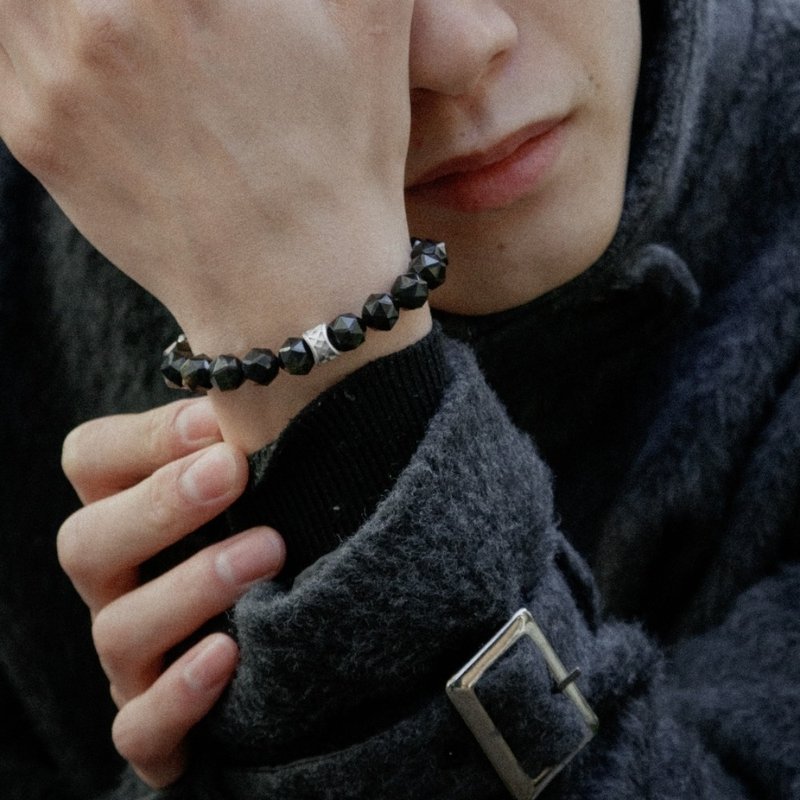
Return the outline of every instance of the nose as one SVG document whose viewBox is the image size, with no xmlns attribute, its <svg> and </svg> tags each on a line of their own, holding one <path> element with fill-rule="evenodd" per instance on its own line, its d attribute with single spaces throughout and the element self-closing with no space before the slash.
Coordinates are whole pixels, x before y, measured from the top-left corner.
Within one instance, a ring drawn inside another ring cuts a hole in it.
<svg viewBox="0 0 800 800">
<path fill-rule="evenodd" d="M 515 22 L 499 0 L 416 0 L 412 22 L 410 61 L 411 88 L 427 90 L 449 96 L 469 95 L 486 76 L 514 47 L 518 39 L 518 30 Z"/>
</svg>

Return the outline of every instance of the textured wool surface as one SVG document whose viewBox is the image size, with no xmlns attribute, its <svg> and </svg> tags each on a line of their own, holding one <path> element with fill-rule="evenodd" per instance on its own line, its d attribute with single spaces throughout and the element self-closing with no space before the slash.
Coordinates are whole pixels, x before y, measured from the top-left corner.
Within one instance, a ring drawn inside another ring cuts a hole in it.
<svg viewBox="0 0 800 800">
<path fill-rule="evenodd" d="M 520 605 L 530 608 L 567 666 L 583 668 L 579 684 L 602 721 L 598 735 L 543 796 L 566 799 L 792 800 L 800 796 L 800 231 L 800 6 L 795 0 L 668 0 L 644 4 L 645 52 L 625 210 L 620 231 L 602 259 L 578 279 L 522 308 L 476 320 L 440 316 L 443 332 L 432 335 L 452 377 L 413 457 L 358 531 L 294 581 L 254 588 L 231 617 L 242 648 L 242 665 L 229 693 L 197 736 L 195 762 L 183 782 L 162 795 L 181 800 L 345 798 L 502 798 L 506 792 L 443 695 L 442 684 Z M 175 331 L 168 313 L 104 261 L 0 148 L 0 338 L 6 345 L 15 390 L 3 394 L 0 574 L 0 797 L 135 800 L 151 795 L 114 755 L 107 735 L 114 712 L 94 655 L 86 612 L 56 564 L 54 539 L 60 520 L 78 504 L 57 467 L 60 441 L 72 425 L 96 414 L 142 409 L 170 399 L 153 371 L 153 357 Z M 580 727 L 531 646 L 519 645 L 480 683 L 481 696 L 527 769 L 535 771 L 573 747 Z"/>
</svg>

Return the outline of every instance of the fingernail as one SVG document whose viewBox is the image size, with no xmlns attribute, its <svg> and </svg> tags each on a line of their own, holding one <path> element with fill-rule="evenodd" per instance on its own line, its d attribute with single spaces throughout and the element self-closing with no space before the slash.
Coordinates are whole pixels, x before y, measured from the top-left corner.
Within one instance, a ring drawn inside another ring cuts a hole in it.
<svg viewBox="0 0 800 800">
<path fill-rule="evenodd" d="M 223 636 L 216 636 L 198 651 L 183 668 L 183 677 L 188 686 L 197 693 L 206 692 L 216 688 L 230 677 L 232 666 L 232 646 L 230 640 Z"/>
<path fill-rule="evenodd" d="M 217 419 L 212 407 L 206 399 L 193 402 L 187 403 L 176 419 L 176 428 L 178 433 L 185 445 L 192 447 L 220 440 L 220 434 Z"/>
<path fill-rule="evenodd" d="M 233 456 L 227 447 L 219 446 L 211 448 L 186 469 L 180 479 L 180 486 L 190 500 L 196 503 L 205 503 L 226 495 L 231 489 L 236 470 L 236 464 Z"/>
<path fill-rule="evenodd" d="M 232 542 L 216 556 L 215 567 L 220 579 L 233 586 L 240 586 L 274 576 L 282 563 L 283 557 L 283 542 L 274 531 L 265 530 L 251 533 Z"/>
</svg>

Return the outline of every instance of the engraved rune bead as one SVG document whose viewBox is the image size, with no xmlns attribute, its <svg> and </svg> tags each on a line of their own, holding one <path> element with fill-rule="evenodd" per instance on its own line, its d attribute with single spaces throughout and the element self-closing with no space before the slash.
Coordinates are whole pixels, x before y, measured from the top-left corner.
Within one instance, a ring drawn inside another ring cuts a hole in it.
<svg viewBox="0 0 800 800">
<path fill-rule="evenodd" d="M 329 339 L 327 331 L 327 327 L 324 323 L 318 325 L 302 334 L 302 338 L 310 348 L 315 364 L 325 363 L 334 359 L 342 353 L 333 345 Z"/>
</svg>

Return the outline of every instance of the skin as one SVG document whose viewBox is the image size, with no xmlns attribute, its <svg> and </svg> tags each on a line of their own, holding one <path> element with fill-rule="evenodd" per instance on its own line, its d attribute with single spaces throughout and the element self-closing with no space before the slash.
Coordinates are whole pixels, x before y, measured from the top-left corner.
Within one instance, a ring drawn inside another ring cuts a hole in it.
<svg viewBox="0 0 800 800">
<path fill-rule="evenodd" d="M 57 539 L 59 560 L 91 612 L 95 645 L 119 711 L 111 733 L 118 750 L 150 785 L 161 787 L 173 782 L 181 774 L 186 762 L 185 738 L 190 728 L 209 712 L 232 676 L 239 656 L 235 641 L 221 633 L 208 636 L 165 670 L 163 655 L 207 621 L 232 606 L 254 582 L 272 578 L 281 570 L 285 555 L 282 538 L 268 528 L 253 529 L 208 548 L 153 581 L 140 586 L 137 567 L 169 545 L 219 515 L 241 494 L 247 482 L 247 463 L 242 451 L 223 442 L 212 404 L 205 398 L 174 403 L 147 413 L 94 420 L 72 431 L 64 443 L 62 461 L 65 472 L 85 506 L 63 523 Z"/>
<path fill-rule="evenodd" d="M 524 303 L 586 270 L 606 248 L 619 222 L 639 61 L 639 21 L 637 0 L 534 2 L 530 0 L 308 0 L 216 3 L 211 0 L 37 0 L 0 0 L 0 135 L 94 245 L 171 309 L 197 351 L 242 353 L 255 342 L 270 346 L 360 303 L 368 291 L 384 291 L 405 266 L 408 232 L 447 240 L 452 262 L 448 281 L 433 298 L 448 311 L 483 313 Z M 58 539 L 60 561 L 91 611 L 96 646 L 120 711 L 112 732 L 119 751 L 152 786 L 167 786 L 186 768 L 186 734 L 213 705 L 236 669 L 237 645 L 221 633 L 206 639 L 164 671 L 163 656 L 171 647 L 238 599 L 252 582 L 277 575 L 284 557 L 280 536 L 267 529 L 252 530 L 202 552 L 151 583 L 139 585 L 137 568 L 144 561 L 225 509 L 245 488 L 247 453 L 273 439 L 295 413 L 321 391 L 361 364 L 414 342 L 430 330 L 428 307 L 405 314 L 391 334 L 375 335 L 361 348 L 300 380 L 281 376 L 267 392 L 246 389 L 178 403 L 140 415 L 95 420 L 71 433 L 64 445 L 63 468 L 86 506 L 64 523 Z M 552 117 L 562 120 L 559 152 L 529 192 L 495 208 L 457 211 L 414 189 L 426 172 L 459 155 L 486 153 L 527 125 Z"/>
<path fill-rule="evenodd" d="M 406 203 L 410 229 L 445 240 L 452 256 L 448 279 L 432 299 L 437 307 L 460 314 L 483 314 L 520 305 L 568 281 L 586 269 L 603 253 L 617 229 L 623 203 L 631 121 L 640 57 L 640 25 L 637 1 L 586 3 L 581 0 L 564 0 L 560 2 L 468 3 L 469 14 L 460 2 L 423 3 L 415 16 L 412 43 L 412 133 L 406 169 L 406 184 L 411 184 L 431 166 L 456 154 L 478 150 L 531 121 L 565 117 L 565 138 L 559 158 L 527 197 L 498 209 L 474 213 L 454 211 L 407 192 Z M 458 22 L 473 37 L 461 48 L 452 47 Z"/>
</svg>

